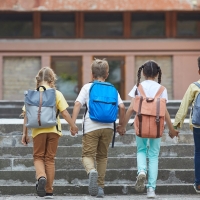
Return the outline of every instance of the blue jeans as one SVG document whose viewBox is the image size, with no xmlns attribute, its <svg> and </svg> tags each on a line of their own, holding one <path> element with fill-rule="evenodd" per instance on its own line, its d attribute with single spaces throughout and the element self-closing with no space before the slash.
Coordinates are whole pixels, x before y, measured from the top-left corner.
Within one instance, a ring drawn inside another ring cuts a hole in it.
<svg viewBox="0 0 200 200">
<path fill-rule="evenodd" d="M 137 136 L 136 135 L 137 151 L 137 164 L 138 174 L 142 171 L 146 173 L 147 173 L 147 158 L 149 159 L 148 172 L 148 179 L 147 188 L 152 187 L 155 191 L 156 186 L 156 182 L 158 174 L 158 158 L 160 150 L 160 146 L 161 138 L 154 138 L 156 139 L 150 138 L 141 138 Z M 148 143 L 149 140 L 149 144 Z"/>
<path fill-rule="evenodd" d="M 194 139 L 195 151 L 194 158 L 195 174 L 195 183 L 197 186 L 200 185 L 200 128 L 193 128 L 193 135 Z"/>
</svg>

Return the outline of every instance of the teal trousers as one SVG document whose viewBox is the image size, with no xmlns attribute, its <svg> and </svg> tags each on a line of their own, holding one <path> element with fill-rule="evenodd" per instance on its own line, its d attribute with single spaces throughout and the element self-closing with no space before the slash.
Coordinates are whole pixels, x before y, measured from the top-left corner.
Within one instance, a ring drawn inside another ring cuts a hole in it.
<svg viewBox="0 0 200 200">
<path fill-rule="evenodd" d="M 138 174 L 142 171 L 146 173 L 147 175 L 147 168 L 148 170 L 148 175 L 147 188 L 152 187 L 155 191 L 156 186 L 156 182 L 158 174 L 158 160 L 160 149 L 161 138 L 143 138 L 136 136 L 137 150 L 137 164 Z M 148 166 L 147 163 L 147 157 L 148 159 Z"/>
</svg>

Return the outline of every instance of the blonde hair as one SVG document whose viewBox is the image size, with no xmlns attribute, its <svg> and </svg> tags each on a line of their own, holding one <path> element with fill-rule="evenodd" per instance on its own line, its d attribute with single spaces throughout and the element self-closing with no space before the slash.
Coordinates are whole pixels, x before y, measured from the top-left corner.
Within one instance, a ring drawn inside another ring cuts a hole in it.
<svg viewBox="0 0 200 200">
<path fill-rule="evenodd" d="M 91 66 L 92 72 L 93 77 L 96 78 L 101 77 L 105 79 L 107 78 L 109 70 L 109 65 L 105 58 L 101 60 L 102 59 L 99 59 L 95 58 L 94 61 L 93 61 Z"/>
<path fill-rule="evenodd" d="M 39 71 L 35 78 L 36 80 L 36 88 L 38 88 L 39 87 L 41 82 L 46 81 L 49 85 L 52 88 L 56 88 L 55 85 L 56 79 L 57 81 L 56 75 L 53 70 L 49 67 L 44 67 L 40 70 Z"/>
</svg>

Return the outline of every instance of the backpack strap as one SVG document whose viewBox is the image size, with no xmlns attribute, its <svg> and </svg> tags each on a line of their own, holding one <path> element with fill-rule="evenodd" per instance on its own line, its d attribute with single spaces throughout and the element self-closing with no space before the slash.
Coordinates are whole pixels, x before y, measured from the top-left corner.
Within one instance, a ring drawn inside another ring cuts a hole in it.
<svg viewBox="0 0 200 200">
<path fill-rule="evenodd" d="M 160 116 L 159 118 L 160 114 L 160 96 L 163 92 L 165 89 L 165 87 L 161 85 L 154 98 L 157 98 L 156 107 L 156 121 L 155 119 L 157 126 L 157 138 L 161 137 L 160 136 Z"/>
<path fill-rule="evenodd" d="M 43 91 L 39 91 L 40 95 L 39 96 L 39 102 L 38 115 L 38 125 L 41 126 L 41 122 L 40 118 L 41 114 L 42 100 L 42 95 L 43 97 L 42 92 Z"/>
<path fill-rule="evenodd" d="M 137 91 L 138 90 L 139 91 L 141 96 L 140 95 L 140 100 L 137 114 L 139 121 L 139 135 L 137 136 L 142 137 L 142 119 L 141 110 L 143 98 L 146 97 L 145 93 L 141 84 L 140 83 L 136 90 Z M 135 94 L 137 94 L 136 92 Z"/>
<path fill-rule="evenodd" d="M 137 88 L 138 91 L 140 92 L 141 96 L 146 97 L 145 93 L 141 84 L 139 84 L 139 86 Z"/>
<path fill-rule="evenodd" d="M 165 87 L 161 85 L 154 98 L 159 98 L 161 94 L 162 94 L 165 89 Z"/>
<path fill-rule="evenodd" d="M 192 83 L 194 84 L 198 87 L 200 88 L 200 84 L 197 82 Z"/>
<path fill-rule="evenodd" d="M 140 96 L 140 100 L 138 110 L 138 114 L 137 114 L 139 121 L 139 135 L 137 136 L 141 137 L 142 135 L 142 119 L 141 110 L 143 98 L 143 96 Z"/>
<path fill-rule="evenodd" d="M 59 109 L 58 109 L 56 113 L 56 118 L 57 118 L 60 112 Z M 62 132 L 61 131 L 60 129 L 59 131 L 58 124 L 56 124 L 56 128 L 58 132 Z"/>
<path fill-rule="evenodd" d="M 42 102 L 43 96 L 43 92 L 38 89 L 43 88 L 44 92 L 46 89 L 44 86 L 40 86 L 37 88 L 37 92 L 38 90 L 40 94 L 39 95 L 39 102 L 38 115 L 38 123 L 40 127 L 41 125 L 41 119 L 40 121 L 41 112 Z"/>
<path fill-rule="evenodd" d="M 114 148 L 115 137 L 116 133 L 116 122 L 113 123 L 114 127 L 114 132 L 112 142 L 112 148 Z"/>
<path fill-rule="evenodd" d="M 159 138 L 160 134 L 160 116 L 159 118 L 160 112 L 160 98 L 157 98 L 156 107 L 156 118 L 155 122 L 156 120 L 157 130 L 157 138 Z"/>
</svg>

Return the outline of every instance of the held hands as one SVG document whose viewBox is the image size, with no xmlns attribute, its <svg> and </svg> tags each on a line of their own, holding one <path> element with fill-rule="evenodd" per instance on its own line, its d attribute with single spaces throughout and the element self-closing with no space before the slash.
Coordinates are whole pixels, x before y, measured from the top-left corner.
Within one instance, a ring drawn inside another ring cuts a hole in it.
<svg viewBox="0 0 200 200">
<path fill-rule="evenodd" d="M 117 127 L 117 131 L 122 137 L 126 132 L 126 131 L 125 127 L 121 126 L 123 125 L 118 125 Z"/>
<path fill-rule="evenodd" d="M 174 129 L 170 129 L 168 134 L 169 134 L 170 137 L 173 138 L 178 136 L 179 132 L 178 130 L 173 128 Z"/>
<path fill-rule="evenodd" d="M 24 146 L 27 146 L 30 141 L 30 139 L 28 135 L 23 133 L 22 137 L 21 142 Z"/>
<path fill-rule="evenodd" d="M 78 134 L 78 128 L 75 124 L 74 126 L 71 126 L 70 129 L 71 135 L 74 136 L 77 134 Z"/>
</svg>

